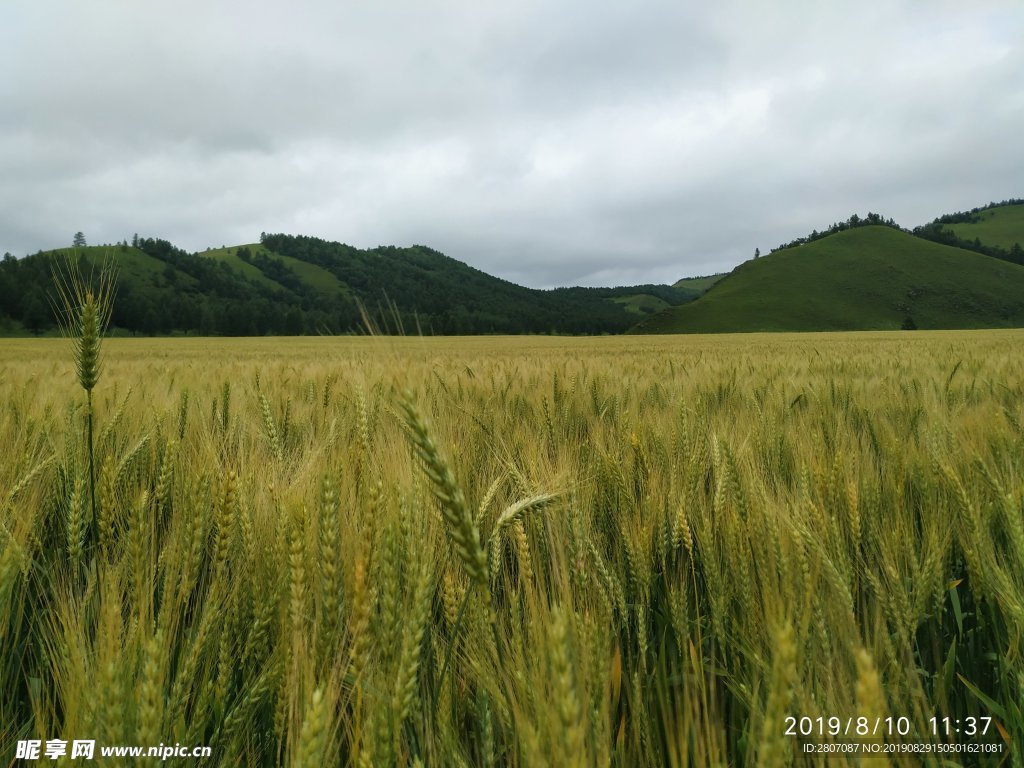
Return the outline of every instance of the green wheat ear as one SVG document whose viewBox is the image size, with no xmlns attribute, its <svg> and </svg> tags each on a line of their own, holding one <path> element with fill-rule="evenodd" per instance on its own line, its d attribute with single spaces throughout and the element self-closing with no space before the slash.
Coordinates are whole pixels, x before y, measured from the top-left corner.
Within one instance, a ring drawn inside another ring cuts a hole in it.
<svg viewBox="0 0 1024 768">
<path fill-rule="evenodd" d="M 110 323 L 115 289 L 116 271 L 111 261 L 104 262 L 97 275 L 92 271 L 85 277 L 69 257 L 63 265 L 54 268 L 53 277 L 58 296 L 55 304 L 62 334 L 73 342 L 73 356 L 79 382 L 84 391 L 91 393 L 97 382 L 100 374 L 100 345 Z"/>
<path fill-rule="evenodd" d="M 488 584 L 488 569 L 487 558 L 480 541 L 480 535 L 461 488 L 457 483 L 448 463 L 432 438 L 428 425 L 418 410 L 409 394 L 405 394 L 399 402 L 407 429 L 406 435 L 425 473 L 431 482 L 431 489 L 440 504 L 448 535 L 460 560 L 469 576 L 486 588 Z"/>
<path fill-rule="evenodd" d="M 69 256 L 62 266 L 56 266 L 52 273 L 58 296 L 55 306 L 61 333 L 72 341 L 74 363 L 79 383 L 87 395 L 86 416 L 90 503 L 93 524 L 97 523 L 92 393 L 100 374 L 100 346 L 111 319 L 117 270 L 109 259 L 103 263 L 97 276 L 91 269 L 87 278 Z"/>
</svg>

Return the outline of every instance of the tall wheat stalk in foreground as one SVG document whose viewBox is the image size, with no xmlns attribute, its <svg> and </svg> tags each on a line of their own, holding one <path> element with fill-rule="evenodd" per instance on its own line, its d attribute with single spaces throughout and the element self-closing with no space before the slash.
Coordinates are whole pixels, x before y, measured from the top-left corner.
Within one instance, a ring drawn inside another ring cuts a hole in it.
<svg viewBox="0 0 1024 768">
<path fill-rule="evenodd" d="M 55 306 L 62 335 L 72 341 L 75 366 L 79 384 L 86 393 L 87 445 L 89 461 L 89 482 L 91 515 L 94 522 L 97 518 L 96 509 L 93 422 L 93 391 L 101 371 L 100 349 L 102 340 L 110 323 L 116 286 L 116 269 L 110 261 L 102 263 L 97 275 L 91 270 L 88 276 L 83 275 L 77 264 L 69 257 L 62 266 L 54 268 L 53 277 L 58 296 Z"/>
</svg>

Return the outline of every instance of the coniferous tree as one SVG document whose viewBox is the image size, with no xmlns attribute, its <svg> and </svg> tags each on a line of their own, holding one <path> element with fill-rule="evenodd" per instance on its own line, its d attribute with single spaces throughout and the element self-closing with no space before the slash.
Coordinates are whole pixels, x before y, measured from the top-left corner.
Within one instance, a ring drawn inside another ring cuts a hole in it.
<svg viewBox="0 0 1024 768">
<path fill-rule="evenodd" d="M 46 302 L 40 290 L 36 287 L 28 297 L 26 301 L 23 319 L 25 326 L 37 336 L 50 325 L 50 315 L 48 311 Z"/>
</svg>

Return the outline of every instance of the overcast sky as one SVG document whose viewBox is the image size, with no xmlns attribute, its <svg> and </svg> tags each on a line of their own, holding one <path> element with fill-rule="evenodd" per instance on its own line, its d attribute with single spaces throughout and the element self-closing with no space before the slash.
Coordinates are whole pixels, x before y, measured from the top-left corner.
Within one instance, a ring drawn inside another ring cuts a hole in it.
<svg viewBox="0 0 1024 768">
<path fill-rule="evenodd" d="M 945 213 L 1024 194 L 1024 4 L 1021 0 L 849 2 L 517 0 L 513 2 L 256 1 L 3 0 L 0 20 L 0 250 L 21 254 L 68 244 L 78 229 L 94 244 L 142 235 L 164 237 L 187 250 L 256 241 L 261 231 L 312 235 L 360 246 L 426 244 L 485 271 L 534 287 L 662 282 L 725 270 L 762 251 L 858 212 L 877 211 L 910 228 Z"/>
</svg>

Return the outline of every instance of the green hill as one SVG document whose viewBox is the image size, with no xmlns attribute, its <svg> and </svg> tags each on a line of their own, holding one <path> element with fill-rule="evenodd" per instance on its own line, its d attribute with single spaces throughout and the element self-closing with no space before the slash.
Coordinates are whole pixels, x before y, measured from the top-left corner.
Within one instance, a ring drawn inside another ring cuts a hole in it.
<svg viewBox="0 0 1024 768">
<path fill-rule="evenodd" d="M 1013 263 L 1024 265 L 1024 199 L 1010 199 L 965 211 L 943 215 L 929 223 L 915 228 L 912 234 L 931 241 L 972 251 Z"/>
<path fill-rule="evenodd" d="M 946 225 L 959 239 L 967 241 L 977 240 L 984 244 L 1011 250 L 1016 243 L 1024 248 L 1024 204 L 1012 204 L 982 210 L 973 216 L 976 220 Z"/>
<path fill-rule="evenodd" d="M 262 251 L 262 246 L 258 244 L 225 247 L 202 252 L 198 255 L 224 263 L 243 276 L 274 290 L 284 289 L 284 286 L 264 274 L 260 268 L 240 258 L 238 254 L 239 250 L 245 248 Z"/>
<path fill-rule="evenodd" d="M 48 251 L 17 259 L 9 256 L 0 261 L 0 334 L 54 332 L 52 264 L 73 255 L 85 268 L 111 258 L 120 272 L 113 316 L 114 331 L 151 334 L 264 335 L 363 333 L 367 316 L 381 332 L 440 334 L 560 333 L 565 334 L 850 330 L 857 329 L 1006 327 L 1024 325 L 1024 200 L 1010 200 L 940 217 L 910 233 L 876 213 L 857 216 L 789 242 L 765 257 L 746 262 L 726 275 L 685 278 L 672 285 L 644 285 L 604 288 L 578 287 L 536 290 L 502 280 L 425 246 L 361 249 L 312 237 L 279 234 L 261 235 L 260 242 L 189 253 L 162 239 L 137 238 L 119 245 Z"/>
<path fill-rule="evenodd" d="M 327 270 L 319 266 L 270 251 L 259 243 L 208 250 L 199 255 L 224 262 L 245 276 L 258 281 L 270 287 L 302 292 L 301 284 L 321 294 L 332 296 L 338 294 L 351 295 L 350 288 Z"/>
<path fill-rule="evenodd" d="M 265 235 L 259 243 L 188 253 L 161 239 L 135 238 L 132 244 L 80 248 L 73 254 L 85 270 L 109 258 L 118 269 L 118 286 L 112 321 L 115 332 L 154 334 L 193 333 L 208 335 L 296 335 L 306 333 L 356 333 L 364 331 L 364 310 L 380 331 L 430 334 L 531 333 L 595 334 L 624 332 L 643 314 L 692 300 L 696 293 L 666 285 L 596 288 L 529 289 L 492 276 L 424 246 L 358 249 L 339 243 L 301 236 Z M 0 261 L 0 334 L 54 333 L 52 270 L 72 249 L 61 249 Z"/>
<path fill-rule="evenodd" d="M 931 242 L 888 226 L 862 226 L 791 248 L 785 248 L 741 265 L 697 301 L 656 314 L 631 329 L 636 333 L 703 333 L 757 331 L 815 331 L 869 329 L 899 329 L 909 317 L 918 328 L 968 328 L 1024 326 L 1024 267 L 965 250 Z"/>
<path fill-rule="evenodd" d="M 626 330 L 635 322 L 636 314 L 613 299 L 626 294 L 654 293 L 668 305 L 678 304 L 692 297 L 669 286 L 643 286 L 609 289 L 591 288 L 531 289 L 500 279 L 425 246 L 402 248 L 388 246 L 365 250 L 312 237 L 271 234 L 263 237 L 262 246 L 271 258 L 318 269 L 349 289 L 353 297 L 375 314 L 378 324 L 386 330 L 422 331 L 427 334 L 520 333 L 618 333 Z M 253 257 L 252 262 L 266 271 L 267 261 Z"/>
<path fill-rule="evenodd" d="M 130 246 L 88 246 L 79 248 L 64 248 L 46 252 L 49 256 L 61 261 L 71 258 L 83 258 L 98 269 L 105 259 L 115 262 L 120 277 L 149 284 L 159 283 L 163 278 L 167 266 L 165 262 L 151 256 L 138 248 Z"/>
<path fill-rule="evenodd" d="M 682 278 L 674 283 L 672 287 L 686 290 L 690 290 L 702 294 L 726 276 L 727 273 L 720 273 L 712 275 L 696 277 Z"/>
<path fill-rule="evenodd" d="M 30 330 L 37 333 L 56 330 L 52 308 L 56 297 L 52 283 L 52 269 L 73 260 L 84 275 L 98 271 L 104 263 L 114 264 L 118 275 L 118 300 L 115 307 L 114 324 L 124 328 L 126 319 L 130 319 L 130 325 L 155 329 L 158 323 L 146 311 L 175 295 L 190 294 L 198 290 L 198 280 L 137 247 L 123 245 L 54 249 L 21 259 L 9 257 L 0 262 L 0 332 L 18 334 Z"/>
</svg>

